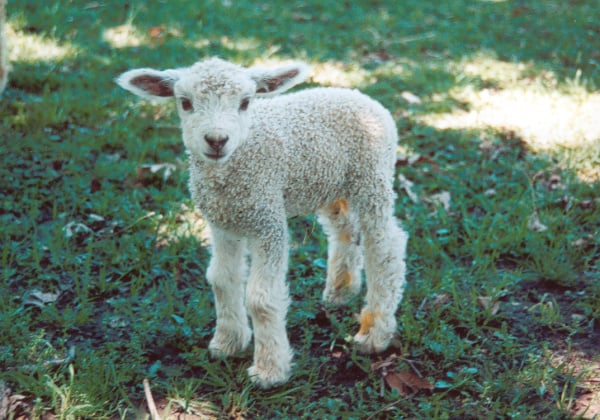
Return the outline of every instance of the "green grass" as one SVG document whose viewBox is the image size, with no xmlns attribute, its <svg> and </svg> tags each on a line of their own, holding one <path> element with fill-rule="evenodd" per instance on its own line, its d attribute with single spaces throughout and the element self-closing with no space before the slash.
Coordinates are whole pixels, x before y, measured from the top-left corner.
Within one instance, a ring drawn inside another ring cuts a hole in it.
<svg viewBox="0 0 600 420">
<path fill-rule="evenodd" d="M 599 9 L 594 1 L 448 1 L 290 2 L 210 1 L 82 2 L 8 1 L 10 55 L 13 69 L 0 106 L 0 268 L 0 389 L 10 388 L 11 416 L 71 418 L 140 418 L 145 404 L 142 380 L 148 377 L 155 398 L 173 412 L 214 418 L 565 418 L 580 410 L 583 398 L 599 391 L 600 253 L 600 124 L 597 118 L 600 81 Z M 405 398 L 381 386 L 381 379 L 369 366 L 381 357 L 356 354 L 349 339 L 355 331 L 360 298 L 344 309 L 323 308 L 320 303 L 327 242 L 312 216 L 291 221 L 292 245 L 289 279 L 294 302 L 288 316 L 289 333 L 296 352 L 294 375 L 288 384 L 265 392 L 253 387 L 246 377 L 251 351 L 227 361 L 211 361 L 206 348 L 215 324 L 212 296 L 204 277 L 209 256 L 188 196 L 185 157 L 173 105 L 147 104 L 120 90 L 112 80 L 125 69 L 147 66 L 164 68 L 188 65 L 211 54 L 244 64 L 302 58 L 315 66 L 312 84 L 356 86 L 380 101 L 394 113 L 402 137 L 397 171 L 413 182 L 414 201 L 398 182 L 397 213 L 411 233 L 407 292 L 398 314 L 398 342 L 382 356 L 403 355 L 397 369 L 417 368 L 435 387 Z M 172 163 L 177 169 L 169 176 L 140 169 L 144 164 Z M 431 197 L 444 192 L 452 199 L 446 209 Z M 527 223 L 536 213 L 545 230 Z M 481 296 L 498 305 L 484 307 Z"/>
</svg>

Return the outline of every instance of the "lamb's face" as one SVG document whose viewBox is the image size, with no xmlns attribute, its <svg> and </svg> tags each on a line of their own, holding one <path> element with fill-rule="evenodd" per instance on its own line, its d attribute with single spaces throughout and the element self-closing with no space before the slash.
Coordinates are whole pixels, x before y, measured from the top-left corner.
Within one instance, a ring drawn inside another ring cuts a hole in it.
<svg viewBox="0 0 600 420">
<path fill-rule="evenodd" d="M 229 69 L 226 74 L 209 69 L 194 67 L 174 85 L 174 92 L 180 117 L 184 144 L 191 155 L 211 162 L 225 162 L 231 155 L 247 138 L 249 128 L 249 108 L 256 91 L 256 83 L 241 70 Z"/>
<path fill-rule="evenodd" d="M 125 72 L 116 81 L 120 86 L 144 98 L 159 99 L 175 98 L 180 116 L 184 143 L 190 155 L 215 164 L 225 162 L 237 148 L 248 139 L 252 99 L 256 96 L 266 97 L 278 94 L 305 80 L 308 74 L 308 66 L 303 63 L 295 63 L 272 68 L 244 68 L 217 58 L 199 62 L 192 67 L 160 71 L 149 68 L 136 69 Z"/>
</svg>

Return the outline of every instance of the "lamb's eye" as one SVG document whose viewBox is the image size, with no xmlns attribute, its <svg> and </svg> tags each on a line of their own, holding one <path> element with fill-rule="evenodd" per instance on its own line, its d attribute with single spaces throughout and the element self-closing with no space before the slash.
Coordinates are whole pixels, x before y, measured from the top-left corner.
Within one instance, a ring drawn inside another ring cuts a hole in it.
<svg viewBox="0 0 600 420">
<path fill-rule="evenodd" d="M 240 111 L 244 111 L 247 110 L 248 106 L 249 106 L 250 100 L 249 98 L 246 98 L 242 100 L 240 104 Z"/>
<path fill-rule="evenodd" d="M 180 98 L 180 102 L 181 106 L 184 111 L 189 111 L 193 110 L 193 105 L 191 100 L 187 98 Z"/>
</svg>

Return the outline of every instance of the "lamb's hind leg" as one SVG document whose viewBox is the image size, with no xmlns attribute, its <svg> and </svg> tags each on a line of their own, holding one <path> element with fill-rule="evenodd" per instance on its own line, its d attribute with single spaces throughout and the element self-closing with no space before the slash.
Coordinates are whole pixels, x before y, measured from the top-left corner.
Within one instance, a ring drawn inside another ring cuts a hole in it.
<svg viewBox="0 0 600 420">
<path fill-rule="evenodd" d="M 361 285 L 362 251 L 358 217 L 355 211 L 349 207 L 348 201 L 341 198 L 318 211 L 319 221 L 328 237 L 328 262 L 326 286 L 323 295 L 323 301 L 336 304 L 345 303 L 359 292 Z"/>
<path fill-rule="evenodd" d="M 374 208 L 360 215 L 363 236 L 366 278 L 367 286 L 366 303 L 360 315 L 360 329 L 354 338 L 359 350 L 367 353 L 383 351 L 387 347 L 395 334 L 397 325 L 395 315 L 396 309 L 402 298 L 405 285 L 405 259 L 408 235 L 400 226 L 393 214 L 393 205 L 388 208 Z"/>
<path fill-rule="evenodd" d="M 216 228 L 212 228 L 212 257 L 207 272 L 207 278 L 212 287 L 214 293 L 217 319 L 215 333 L 208 347 L 214 357 L 227 357 L 243 350 L 249 345 L 251 334 L 244 299 L 246 267 L 245 258 L 245 241 L 221 231 Z"/>
</svg>

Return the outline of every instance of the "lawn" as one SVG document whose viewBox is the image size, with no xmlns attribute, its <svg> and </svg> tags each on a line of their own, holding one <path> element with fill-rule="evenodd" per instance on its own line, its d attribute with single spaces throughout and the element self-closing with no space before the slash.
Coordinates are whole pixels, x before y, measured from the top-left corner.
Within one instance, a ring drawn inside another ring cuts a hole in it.
<svg viewBox="0 0 600 420">
<path fill-rule="evenodd" d="M 321 419 L 446 418 L 600 418 L 600 20 L 600 9 L 593 0 L 467 1 L 366 1 L 362 2 L 290 1 L 61 1 L 9 0 L 7 7 L 10 79 L 0 105 L 0 418 L 69 419 L 134 419 L 148 417 L 144 379 L 164 418 L 316 418 Z M 288 332 L 295 351 L 295 370 L 288 384 L 268 390 L 255 389 L 246 376 L 252 350 L 228 361 L 211 360 L 206 349 L 215 325 L 213 298 L 204 276 L 209 256 L 204 225 L 189 199 L 185 156 L 174 105 L 145 102 L 117 88 L 113 78 L 133 67 L 183 67 L 210 55 L 249 65 L 302 59 L 314 67 L 308 85 L 356 87 L 383 103 L 393 113 L 399 128 L 396 211 L 410 233 L 407 289 L 398 314 L 398 337 L 382 355 L 361 355 L 351 346 L 361 299 L 336 309 L 320 302 L 326 265 L 326 239 L 312 215 L 289 221 L 292 241 L 288 278 L 294 300 L 288 316 Z"/>
</svg>

